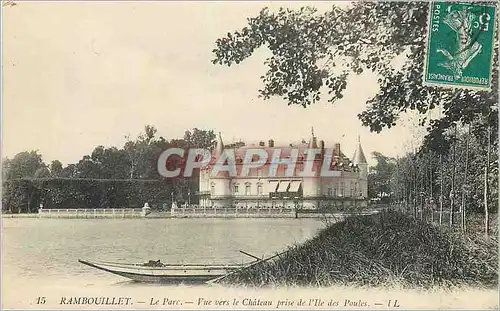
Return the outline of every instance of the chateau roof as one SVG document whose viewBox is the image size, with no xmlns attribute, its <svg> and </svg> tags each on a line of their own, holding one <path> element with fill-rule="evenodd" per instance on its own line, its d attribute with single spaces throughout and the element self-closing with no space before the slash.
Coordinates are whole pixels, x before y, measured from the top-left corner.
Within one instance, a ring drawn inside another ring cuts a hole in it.
<svg viewBox="0 0 500 311">
<path fill-rule="evenodd" d="M 319 149 L 313 131 L 309 143 L 303 140 L 299 143 L 292 143 L 288 145 L 274 145 L 274 140 L 269 140 L 268 145 L 266 145 L 262 142 L 257 145 L 246 145 L 242 142 L 238 142 L 233 144 L 224 145 L 220 132 L 218 137 L 217 146 L 213 153 L 216 158 L 221 155 L 225 148 L 233 150 L 236 160 L 236 164 L 237 174 L 239 175 L 248 149 L 259 149 L 264 150 L 267 154 L 267 163 L 260 169 L 250 169 L 248 176 L 266 177 L 267 173 L 265 171 L 269 168 L 271 160 L 276 149 L 280 149 L 280 159 L 290 158 L 293 150 L 298 150 L 298 157 L 295 169 L 296 173 L 303 170 L 308 156 L 304 154 L 307 149 L 311 148 Z M 325 149 L 333 149 L 333 156 L 337 158 L 332 160 L 332 164 L 334 167 L 340 163 L 340 165 L 347 165 L 351 162 L 340 149 L 340 144 L 336 143 L 329 146 L 324 146 Z M 319 171 L 321 167 L 323 159 L 319 156 L 313 160 L 313 171 Z M 366 163 L 366 159 L 360 145 L 355 154 L 358 160 L 365 161 L 357 163 Z M 280 164 L 277 168 L 277 172 L 276 176 L 285 176 L 288 167 Z M 228 172 L 222 172 L 218 176 L 222 177 L 224 176 L 228 177 Z M 252 162 L 258 160 L 253 158 Z M 324 145 L 323 140 L 320 145 Z M 352 164 L 357 164 L 354 160 Z M 271 143 L 273 147 L 270 147 Z"/>
<path fill-rule="evenodd" d="M 304 155 L 304 151 L 308 149 L 308 142 L 295 145 L 289 146 L 280 146 L 280 145 L 272 147 L 266 146 L 244 146 L 233 149 L 236 160 L 236 167 L 237 175 L 240 175 L 246 152 L 249 149 L 258 149 L 265 150 L 268 156 L 266 163 L 261 169 L 250 169 L 247 176 L 260 177 L 267 177 L 270 164 L 273 154 L 276 149 L 280 149 L 280 159 L 291 157 L 292 150 L 299 150 L 298 161 L 296 164 L 295 169 L 294 176 L 299 176 L 299 172 L 303 170 L 308 158 Z M 333 157 L 339 157 L 339 159 L 333 161 L 336 163 L 342 163 L 346 166 L 349 162 L 349 160 L 342 151 L 338 154 L 334 145 L 329 147 L 325 146 L 325 149 L 333 149 Z M 288 168 L 286 165 L 278 165 L 276 173 L 276 177 L 284 177 Z M 319 158 L 315 158 L 313 166 L 313 171 L 318 172 L 320 171 L 323 159 Z M 219 177 L 229 177 L 228 172 L 221 172 Z M 214 153 L 216 157 L 221 154 Z M 254 159 L 251 161 L 255 161 L 258 159 Z"/>
<path fill-rule="evenodd" d="M 277 145 L 273 147 L 263 146 L 245 146 L 234 149 L 235 155 L 238 159 L 239 156 L 242 160 L 245 155 L 247 149 L 261 149 L 265 150 L 268 155 L 268 159 L 271 159 L 275 149 L 281 149 L 281 154 L 279 155 L 283 158 L 291 155 L 291 151 L 295 149 L 299 149 L 299 156 L 304 153 L 305 150 L 309 148 L 308 143 L 302 143 L 300 144 L 284 146 Z M 346 158 L 345 154 L 341 150 L 339 155 L 334 146 L 325 146 L 325 149 L 333 149 L 333 155 L 342 158 Z"/>
<path fill-rule="evenodd" d="M 355 165 L 362 164 L 367 164 L 367 161 L 361 145 L 358 138 L 358 146 L 353 156 L 353 158 L 352 160 Z"/>
</svg>

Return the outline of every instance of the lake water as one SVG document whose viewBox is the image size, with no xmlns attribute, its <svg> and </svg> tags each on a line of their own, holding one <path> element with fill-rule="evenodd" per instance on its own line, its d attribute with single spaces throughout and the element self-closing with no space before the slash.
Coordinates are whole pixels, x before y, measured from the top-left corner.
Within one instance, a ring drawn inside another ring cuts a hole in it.
<svg viewBox="0 0 500 311">
<path fill-rule="evenodd" d="M 483 309 L 498 307 L 498 292 L 494 290 L 474 289 L 415 291 L 347 288 L 342 286 L 322 288 L 255 288 L 200 285 L 196 286 L 147 284 L 131 282 L 124 278 L 82 265 L 77 262 L 78 258 L 105 260 L 121 262 L 142 262 L 161 259 L 164 263 L 239 263 L 253 261 L 238 251 L 243 250 L 259 256 L 270 256 L 295 243 L 301 243 L 315 235 L 324 225 L 321 221 L 310 219 L 107 219 L 95 220 L 73 219 L 14 219 L 2 219 L 2 309 L 105 309 L 123 310 L 138 309 L 174 310 L 185 309 L 222 309 L 226 310 L 245 309 L 264 309 L 254 305 L 233 305 L 232 301 L 244 301 L 267 300 L 273 303 L 268 309 L 281 310 L 297 309 L 293 306 L 277 308 L 278 300 L 296 301 L 322 298 L 325 302 L 338 300 L 340 307 L 305 305 L 298 310 L 321 309 L 325 310 L 342 309 L 347 301 L 351 303 L 365 302 L 368 306 L 397 299 L 402 309 Z M 126 306 L 70 305 L 61 303 L 71 297 L 129 297 L 132 304 Z M 181 301 L 181 305 L 153 305 L 155 301 L 165 299 Z M 231 301 L 231 305 L 223 308 L 214 304 L 218 300 Z M 213 305 L 196 304 L 201 300 L 213 300 Z M 45 297 L 46 304 L 37 304 L 37 297 Z M 354 305 L 349 309 L 361 309 Z"/>
<path fill-rule="evenodd" d="M 131 286 L 127 279 L 82 265 L 76 260 L 83 259 L 122 262 L 143 262 L 160 259 L 164 263 L 240 263 L 249 262 L 253 259 L 241 254 L 239 249 L 258 256 L 270 256 L 296 243 L 300 243 L 312 237 L 324 224 L 320 221 L 312 219 L 106 219 L 96 220 L 74 219 L 4 219 L 2 221 L 3 246 L 2 251 L 2 279 L 9 293 L 15 295 L 30 285 L 35 292 L 38 284 L 42 289 L 55 284 L 60 287 L 88 287 L 103 288 L 121 286 Z M 133 286 L 152 286 L 134 283 Z"/>
</svg>

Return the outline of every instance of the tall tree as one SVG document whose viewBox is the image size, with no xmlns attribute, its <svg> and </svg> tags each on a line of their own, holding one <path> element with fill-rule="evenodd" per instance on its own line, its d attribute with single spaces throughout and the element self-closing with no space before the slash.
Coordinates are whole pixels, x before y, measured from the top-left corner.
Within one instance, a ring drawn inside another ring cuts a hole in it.
<svg viewBox="0 0 500 311">
<path fill-rule="evenodd" d="M 96 169 L 99 171 L 98 178 L 123 179 L 128 177 L 128 173 L 127 168 L 129 164 L 127 156 L 125 150 L 120 150 L 115 147 L 106 148 L 102 146 L 97 146 L 94 150 L 91 155 L 91 159 L 96 166 Z"/>
<path fill-rule="evenodd" d="M 396 168 L 396 160 L 392 158 L 385 156 L 378 152 L 373 152 L 372 156 L 376 159 L 377 163 L 376 165 L 370 168 L 370 172 L 368 176 L 368 189 L 370 198 L 378 198 L 383 201 L 381 202 L 388 203 L 393 190 L 391 188 L 390 181 L 393 174 Z"/>
<path fill-rule="evenodd" d="M 63 167 L 62 163 L 58 160 L 55 160 L 51 162 L 50 167 L 50 172 L 52 177 L 62 177 L 63 171 Z"/>
<path fill-rule="evenodd" d="M 3 209 L 12 212 L 29 212 L 37 208 L 36 206 L 39 194 L 38 189 L 28 180 L 21 180 L 26 179 L 49 177 L 50 173 L 44 163 L 40 154 L 36 151 L 25 151 L 17 154 L 11 159 L 5 159 L 3 162 L 3 176 L 2 199 Z"/>
<path fill-rule="evenodd" d="M 33 178 L 37 179 L 44 178 L 50 178 L 51 176 L 50 170 L 45 166 L 43 166 L 36 170 L 36 171 L 34 174 Z"/>
<path fill-rule="evenodd" d="M 37 151 L 25 151 L 17 154 L 11 159 L 5 159 L 3 162 L 3 168 L 4 178 L 8 180 L 11 179 L 28 178 L 32 178 L 35 176 L 35 172 L 39 169 L 45 167 L 42 157 Z"/>
<path fill-rule="evenodd" d="M 208 149 L 212 150 L 214 148 L 216 136 L 213 130 L 203 130 L 195 128 L 191 131 L 186 131 L 183 139 L 189 147 L 194 148 L 201 148 Z"/>
<path fill-rule="evenodd" d="M 80 178 L 99 178 L 100 172 L 99 170 L 99 166 L 92 160 L 91 156 L 87 155 L 86 155 L 76 164 L 77 176 Z"/>
<path fill-rule="evenodd" d="M 64 167 L 61 173 L 60 177 L 67 178 L 77 178 L 78 176 L 77 164 L 69 164 L 68 165 Z"/>
<path fill-rule="evenodd" d="M 152 166 L 151 159 L 153 155 L 153 150 L 152 146 L 155 141 L 155 136 L 158 130 L 153 126 L 147 125 L 145 128 L 145 133 L 140 133 L 134 141 L 128 136 L 126 137 L 127 141 L 124 146 L 124 149 L 128 157 L 129 169 L 128 177 L 131 179 L 138 178 L 147 178 L 156 170 L 156 166 Z"/>
</svg>

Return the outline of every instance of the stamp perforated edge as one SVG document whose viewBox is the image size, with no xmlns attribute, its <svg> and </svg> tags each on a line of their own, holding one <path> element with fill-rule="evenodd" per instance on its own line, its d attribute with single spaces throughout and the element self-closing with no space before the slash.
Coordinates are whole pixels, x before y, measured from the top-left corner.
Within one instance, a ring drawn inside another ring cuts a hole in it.
<svg viewBox="0 0 500 311">
<path fill-rule="evenodd" d="M 490 82 L 488 86 L 481 87 L 477 86 L 463 85 L 458 83 L 434 82 L 430 82 L 426 80 L 428 65 L 428 61 L 430 33 L 430 29 L 432 13 L 432 8 L 436 1 L 430 1 L 429 4 L 426 33 L 425 47 L 423 68 L 422 73 L 422 85 L 430 87 L 436 87 L 449 90 L 457 89 L 461 89 L 477 91 L 492 91 L 493 87 L 493 73 L 495 69 L 493 66 L 493 61 L 495 50 L 495 43 L 498 38 L 498 31 L 497 27 L 498 11 L 496 5 L 486 4 L 485 6 L 494 8 L 495 12 L 495 17 L 493 20 L 493 31 L 492 50 L 490 62 L 489 66 L 490 72 Z M 469 4 L 480 3 L 483 1 L 471 2 L 462 2 L 448 1 L 451 3 L 467 3 Z"/>
</svg>

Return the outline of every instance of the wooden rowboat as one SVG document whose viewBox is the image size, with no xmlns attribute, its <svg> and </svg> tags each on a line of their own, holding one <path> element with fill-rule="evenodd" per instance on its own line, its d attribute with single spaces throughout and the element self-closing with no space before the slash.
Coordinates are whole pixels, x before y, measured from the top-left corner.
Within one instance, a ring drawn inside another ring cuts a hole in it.
<svg viewBox="0 0 500 311">
<path fill-rule="evenodd" d="M 217 265 L 187 264 L 183 265 L 179 264 L 163 264 L 158 261 L 151 261 L 147 263 L 141 264 L 102 262 L 98 262 L 78 259 L 79 262 L 88 266 L 95 268 L 128 278 L 132 280 L 140 282 L 175 283 L 201 283 L 221 277 L 233 271 L 241 269 L 245 265 Z"/>
<path fill-rule="evenodd" d="M 146 263 L 138 264 L 117 263 L 105 262 L 98 262 L 78 259 L 78 261 L 83 264 L 95 268 L 128 278 L 135 281 L 142 282 L 171 283 L 205 283 L 212 284 L 234 273 L 244 270 L 253 266 L 270 260 L 285 253 L 286 251 L 264 259 L 258 257 L 240 250 L 240 252 L 255 259 L 255 261 L 247 264 L 235 265 L 217 265 L 195 264 L 164 264 L 159 261 L 150 261 Z"/>
</svg>

